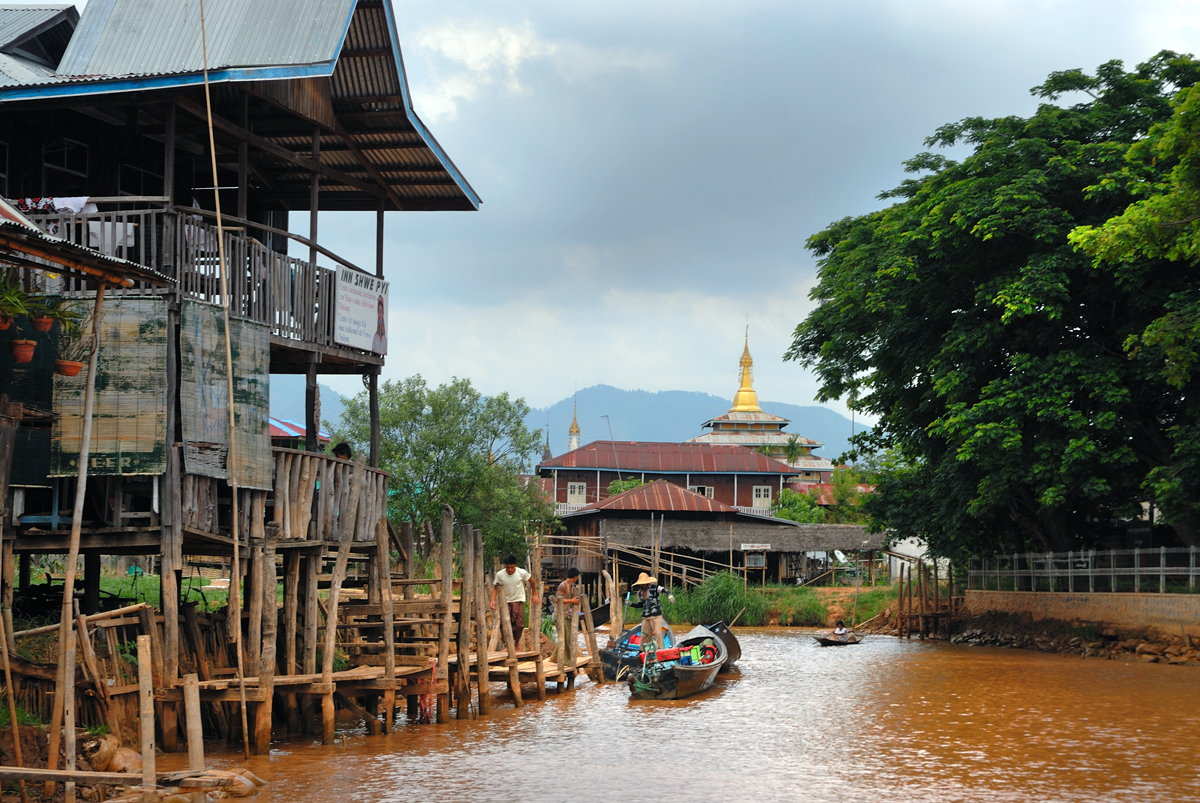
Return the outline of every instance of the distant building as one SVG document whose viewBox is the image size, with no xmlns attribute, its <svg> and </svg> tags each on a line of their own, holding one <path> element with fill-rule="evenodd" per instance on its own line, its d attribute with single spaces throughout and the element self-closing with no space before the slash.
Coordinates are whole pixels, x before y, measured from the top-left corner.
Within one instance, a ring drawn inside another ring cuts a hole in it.
<svg viewBox="0 0 1200 803">
<path fill-rule="evenodd" d="M 290 420 L 268 417 L 269 433 L 272 447 L 286 449 L 305 450 L 306 436 L 306 430 L 303 425 Z M 317 441 L 319 446 L 322 450 L 331 440 L 330 434 L 323 430 L 318 430 Z"/>
<path fill-rule="evenodd" d="M 753 359 L 748 349 L 748 335 L 740 362 L 741 381 L 729 412 L 705 422 L 702 427 L 712 431 L 691 439 L 690 443 L 737 444 L 763 453 L 774 459 L 786 462 L 798 469 L 795 480 L 800 483 L 829 482 L 832 476 L 833 466 L 828 459 L 812 454 L 812 450 L 825 445 L 812 439 L 783 431 L 790 420 L 761 411 L 752 383 Z M 794 441 L 799 453 L 794 460 L 787 460 L 788 444 Z"/>
<path fill-rule="evenodd" d="M 577 398 L 576 398 L 573 411 L 573 418 L 569 433 L 568 452 L 580 448 L 581 443 L 581 431 L 577 421 Z M 548 442 L 547 440 L 547 452 L 549 451 Z"/>
<path fill-rule="evenodd" d="M 550 491 L 560 515 L 607 498 L 609 484 L 618 479 L 638 479 L 646 483 L 661 479 L 744 512 L 768 516 L 771 504 L 783 487 L 800 473 L 798 469 L 738 444 L 629 442 L 597 441 L 541 463 L 537 473 L 550 480 Z"/>
</svg>

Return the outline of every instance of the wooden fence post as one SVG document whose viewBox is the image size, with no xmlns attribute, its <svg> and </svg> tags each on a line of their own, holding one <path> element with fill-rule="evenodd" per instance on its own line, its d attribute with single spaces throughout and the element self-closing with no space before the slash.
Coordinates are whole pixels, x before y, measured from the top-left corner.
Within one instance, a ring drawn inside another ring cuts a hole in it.
<svg viewBox="0 0 1200 803">
<path fill-rule="evenodd" d="M 440 566 L 442 574 L 441 591 L 441 598 L 445 606 L 438 642 L 438 674 L 449 682 L 448 665 L 450 631 L 453 624 L 453 613 L 452 609 L 453 597 L 452 589 L 453 577 L 453 532 L 454 510 L 446 504 L 443 508 L 440 531 Z M 437 723 L 442 724 L 449 723 L 449 694 L 446 692 L 437 694 Z"/>
<path fill-rule="evenodd" d="M 154 799 L 157 780 L 155 762 L 155 715 L 153 693 L 151 636 L 141 634 L 137 639 L 137 643 L 140 725 L 142 761 L 142 784 L 143 800 L 147 803 Z"/>
<path fill-rule="evenodd" d="M 188 674 L 183 676 L 183 691 L 188 752 L 188 767 L 190 771 L 199 772 L 204 772 L 204 754 L 199 689 L 199 679 L 197 674 Z"/>
</svg>

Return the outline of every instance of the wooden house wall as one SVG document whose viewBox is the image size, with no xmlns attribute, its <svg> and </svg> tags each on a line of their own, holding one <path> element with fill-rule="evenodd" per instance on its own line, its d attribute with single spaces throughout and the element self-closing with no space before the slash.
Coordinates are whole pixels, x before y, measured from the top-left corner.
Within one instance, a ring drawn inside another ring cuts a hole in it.
<svg viewBox="0 0 1200 803">
<path fill-rule="evenodd" d="M 168 326 L 166 301 L 159 298 L 116 297 L 106 300 L 102 316 L 88 472 L 92 476 L 162 474 L 166 467 L 167 371 Z M 54 406 L 56 414 L 51 441 L 51 476 L 61 477 L 76 476 L 82 431 L 85 381 L 83 373 L 75 377 L 54 376 Z"/>
<path fill-rule="evenodd" d="M 772 499 L 777 498 L 780 488 L 780 475 L 773 475 L 697 472 L 685 474 L 622 471 L 619 476 L 626 480 L 633 478 L 643 479 L 647 483 L 661 479 L 681 487 L 687 487 L 700 485 L 714 487 L 713 500 L 726 505 L 752 507 L 754 503 L 753 490 L 754 486 L 769 486 L 772 490 Z M 586 498 L 588 505 L 609 497 L 608 486 L 619 477 L 616 471 L 600 470 L 598 483 L 596 469 L 559 469 L 555 497 L 557 503 L 568 504 L 567 483 L 586 483 Z"/>
</svg>

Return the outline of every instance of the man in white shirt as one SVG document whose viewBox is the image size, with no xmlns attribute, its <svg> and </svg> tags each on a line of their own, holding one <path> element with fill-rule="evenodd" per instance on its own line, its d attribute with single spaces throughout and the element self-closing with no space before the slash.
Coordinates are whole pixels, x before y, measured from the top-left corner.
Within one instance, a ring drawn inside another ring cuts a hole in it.
<svg viewBox="0 0 1200 803">
<path fill-rule="evenodd" d="M 518 567 L 515 555 L 510 554 L 504 558 L 504 567 L 496 573 L 493 584 L 490 606 L 494 611 L 496 605 L 497 587 L 503 586 L 506 594 L 514 642 L 519 644 L 525 627 L 525 583 L 531 579 L 530 572 Z M 536 586 L 531 585 L 532 609 L 536 611 L 538 605 Z"/>
</svg>

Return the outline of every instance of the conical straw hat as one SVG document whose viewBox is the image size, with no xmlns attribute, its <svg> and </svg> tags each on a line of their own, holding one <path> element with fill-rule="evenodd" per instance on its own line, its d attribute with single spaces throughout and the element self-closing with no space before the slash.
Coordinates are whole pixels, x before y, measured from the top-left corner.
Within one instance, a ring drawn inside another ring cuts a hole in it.
<svg viewBox="0 0 1200 803">
<path fill-rule="evenodd" d="M 650 575 L 645 572 L 641 572 L 637 580 L 633 585 L 633 587 L 644 585 L 657 585 L 658 581 L 657 578 Z"/>
</svg>

